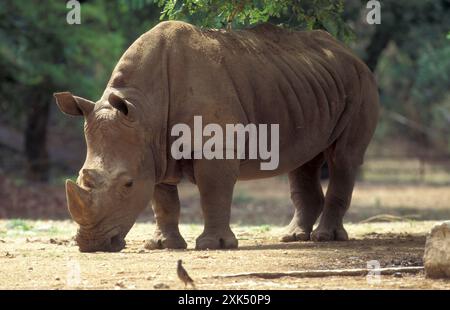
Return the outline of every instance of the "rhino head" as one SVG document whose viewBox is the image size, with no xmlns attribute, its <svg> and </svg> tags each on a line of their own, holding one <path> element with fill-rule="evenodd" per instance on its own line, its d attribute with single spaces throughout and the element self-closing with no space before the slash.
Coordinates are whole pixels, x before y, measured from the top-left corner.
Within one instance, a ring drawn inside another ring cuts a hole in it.
<svg viewBox="0 0 450 310">
<path fill-rule="evenodd" d="M 58 106 L 65 114 L 84 117 L 84 130 L 87 147 L 87 155 L 83 166 L 76 181 L 66 180 L 66 196 L 69 211 L 73 220 L 79 224 L 76 240 L 81 252 L 108 251 L 119 251 L 125 247 L 125 237 L 133 225 L 140 212 L 146 207 L 152 196 L 155 181 L 154 166 L 151 149 L 147 144 L 142 124 L 143 120 L 132 101 L 119 93 L 113 91 L 105 92 L 100 101 L 94 102 L 75 96 L 68 92 L 54 94 Z"/>
</svg>

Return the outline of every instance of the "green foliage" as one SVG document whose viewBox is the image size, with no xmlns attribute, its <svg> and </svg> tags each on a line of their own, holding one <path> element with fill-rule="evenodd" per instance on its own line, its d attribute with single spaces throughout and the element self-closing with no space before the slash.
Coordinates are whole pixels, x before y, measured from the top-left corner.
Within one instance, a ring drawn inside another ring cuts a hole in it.
<svg viewBox="0 0 450 310">
<path fill-rule="evenodd" d="M 440 151 L 450 151 L 449 127 L 450 121 L 449 91 L 450 79 L 450 43 L 447 39 L 450 26 L 450 5 L 442 1 L 420 0 L 412 1 L 399 1 L 383 15 L 385 22 L 390 24 L 389 29 L 392 39 L 391 43 L 381 60 L 377 70 L 381 78 L 379 82 L 383 95 L 381 103 L 390 110 L 398 112 L 421 127 L 426 135 L 420 139 L 431 144 Z M 383 130 L 386 134 L 390 132 L 395 134 L 402 133 L 412 139 L 416 139 L 421 136 L 419 131 L 406 127 L 402 124 L 394 124 L 390 126 L 383 124 Z M 382 123 L 387 121 L 383 118 Z"/>
<path fill-rule="evenodd" d="M 0 70 L 4 70 L 6 83 L 2 83 L 0 91 L 1 104 L 0 108 L 2 112 L 15 115 L 20 114 L 30 99 L 35 99 L 32 93 L 38 90 L 47 94 L 50 101 L 52 91 L 69 89 L 83 96 L 94 98 L 98 97 L 101 93 L 100 85 L 106 82 L 114 63 L 122 52 L 123 40 L 120 34 L 110 31 L 107 19 L 103 17 L 106 10 L 105 5 L 106 1 L 97 2 L 95 5 L 87 3 L 82 6 L 82 25 L 69 25 L 66 21 L 67 9 L 64 2 L 54 0 L 48 1 L 44 4 L 40 1 L 32 0 L 30 1 L 14 1 L 4 2 L 0 8 Z"/>
<path fill-rule="evenodd" d="M 92 80 L 105 79 L 105 68 L 111 66 L 112 61 L 120 55 L 122 43 L 122 37 L 109 32 L 105 20 L 100 18 L 104 10 L 103 6 L 83 4 L 83 24 L 90 24 L 90 27 L 82 27 L 78 25 L 70 25 L 66 23 L 67 8 L 58 1 L 49 1 L 47 5 L 40 5 L 40 1 L 35 1 L 34 6 L 29 2 L 9 2 L 0 8 L 0 20 L 7 24 L 1 26 L 0 40 L 5 43 L 0 50 L 1 55 L 9 64 L 13 66 L 14 80 L 25 86 L 39 85 L 43 83 L 49 83 L 57 87 L 65 87 L 69 85 L 77 85 L 77 90 L 88 95 L 98 94 L 98 89 L 93 85 Z M 66 72 L 69 66 L 71 72 Z M 86 75 L 92 79 L 85 79 Z"/>
<path fill-rule="evenodd" d="M 230 1 L 222 0 L 188 0 L 184 1 L 178 0 L 158 0 L 158 3 L 163 9 L 161 16 L 161 20 L 170 19 L 184 20 L 204 27 L 223 28 L 229 25 L 235 28 L 239 28 L 264 22 L 271 22 L 287 28 L 308 29 L 325 29 L 333 35 L 345 41 L 350 41 L 353 37 L 353 33 L 344 21 L 342 17 L 344 10 L 343 0 L 336 1 L 328 0 L 309 0 L 299 1 L 279 0 L 275 1 L 271 0 L 234 0 Z"/>
<path fill-rule="evenodd" d="M 69 25 L 66 21 L 66 16 L 69 10 L 65 1 L 55 0 L 45 1 L 29 0 L 31 1 L 10 1 L 2 3 L 0 10 L 0 78 L 2 82 L 0 86 L 0 106 L 1 118 L 10 124 L 20 127 L 27 110 L 26 107 L 30 100 L 35 100 L 37 90 L 52 101 L 52 92 L 67 90 L 87 98 L 96 99 L 100 96 L 115 64 L 125 50 L 139 35 L 148 30 L 158 22 L 160 10 L 150 0 L 130 0 L 112 1 L 102 0 L 83 2 L 81 6 L 81 25 Z"/>
<path fill-rule="evenodd" d="M 304 29 L 324 29 L 343 41 L 353 41 L 352 46 L 362 51 L 374 40 L 373 33 L 381 27 L 389 36 L 389 43 L 380 59 L 377 72 L 384 107 L 397 112 L 437 133 L 429 139 L 450 149 L 450 97 L 448 89 L 450 82 L 450 5 L 447 0 L 382 0 L 382 25 L 361 27 L 367 1 L 357 0 L 156 0 L 81 1 L 81 25 L 67 25 L 66 20 L 66 1 L 58 0 L 41 1 L 30 0 L 26 1 L 1 1 L 0 10 L 0 121 L 9 123 L 21 128 L 30 103 L 40 97 L 52 99 L 52 92 L 66 90 L 94 100 L 100 96 L 115 64 L 123 52 L 136 38 L 162 20 L 183 20 L 202 27 L 224 28 L 229 27 L 237 29 L 264 22 L 270 22 L 287 28 Z M 379 133 L 381 139 L 390 133 L 405 130 L 401 125 L 392 125 L 382 118 Z M 359 40 L 353 40 L 355 36 L 353 29 L 357 34 Z M 247 197 L 236 198 L 243 200 Z"/>
</svg>

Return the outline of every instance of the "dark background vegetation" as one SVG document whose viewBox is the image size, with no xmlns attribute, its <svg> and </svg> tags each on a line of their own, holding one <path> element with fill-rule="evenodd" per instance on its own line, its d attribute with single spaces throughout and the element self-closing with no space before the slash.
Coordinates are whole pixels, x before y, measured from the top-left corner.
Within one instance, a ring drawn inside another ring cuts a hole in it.
<svg viewBox="0 0 450 310">
<path fill-rule="evenodd" d="M 95 100 L 101 95 L 112 70 L 121 55 L 136 38 L 162 20 L 179 19 L 204 27 L 227 28 L 236 29 L 267 21 L 287 28 L 304 29 L 325 29 L 351 47 L 375 73 L 379 84 L 382 106 L 381 119 L 368 155 L 375 158 L 395 157 L 416 158 L 421 162 L 439 163 L 439 169 L 449 170 L 450 133 L 450 0 L 381 0 L 381 25 L 370 25 L 366 23 L 367 1 L 355 0 L 340 1 L 324 0 L 277 1 L 261 0 L 207 0 L 169 1 L 155 0 L 81 1 L 81 25 L 69 25 L 66 21 L 66 1 L 0 0 L 0 180 L 24 186 L 37 186 L 44 183 L 61 185 L 62 177 L 75 175 L 84 160 L 85 150 L 81 119 L 69 118 L 58 112 L 52 98 L 53 92 L 67 90 L 80 96 Z M 0 195 L 9 189 L 2 187 Z"/>
</svg>

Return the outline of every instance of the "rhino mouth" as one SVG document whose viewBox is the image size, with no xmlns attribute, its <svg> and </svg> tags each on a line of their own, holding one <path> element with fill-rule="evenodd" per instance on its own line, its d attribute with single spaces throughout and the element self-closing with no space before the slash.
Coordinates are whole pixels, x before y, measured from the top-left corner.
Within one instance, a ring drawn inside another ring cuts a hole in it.
<svg viewBox="0 0 450 310">
<path fill-rule="evenodd" d="M 110 252 L 117 252 L 122 250 L 126 245 L 126 243 L 123 237 L 119 234 L 112 237 L 111 236 L 110 243 L 110 248 L 109 246 Z"/>
<path fill-rule="evenodd" d="M 79 248 L 80 252 L 92 253 L 93 252 L 118 252 L 125 248 L 126 244 L 124 239 L 124 235 L 120 233 L 114 234 L 101 239 L 87 239 L 83 234 L 79 232 L 76 237 L 76 241 Z"/>
</svg>

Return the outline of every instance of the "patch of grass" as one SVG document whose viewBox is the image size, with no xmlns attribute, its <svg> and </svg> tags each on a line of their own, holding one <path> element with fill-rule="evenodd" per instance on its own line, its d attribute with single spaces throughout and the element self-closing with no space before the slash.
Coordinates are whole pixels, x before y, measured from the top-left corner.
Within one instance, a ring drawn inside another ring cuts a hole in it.
<svg viewBox="0 0 450 310">
<path fill-rule="evenodd" d="M 57 227 L 58 226 L 52 225 L 43 224 L 39 225 L 36 225 L 34 228 L 35 231 L 39 233 L 43 233 L 43 234 L 51 236 L 56 235 L 62 233 L 62 230 Z"/>
<path fill-rule="evenodd" d="M 74 230 L 74 224 L 68 221 L 55 221 L 37 220 L 12 219 L 8 220 L 0 220 L 0 237 L 5 237 L 36 236 L 42 237 L 46 236 L 50 237 L 57 236 L 69 236 L 73 234 Z"/>
<path fill-rule="evenodd" d="M 33 230 L 34 226 L 33 224 L 28 221 L 27 221 L 20 219 L 14 219 L 7 222 L 6 227 L 7 229 L 12 230 L 22 231 L 24 232 Z"/>
<path fill-rule="evenodd" d="M 17 176 L 10 179 L 11 180 L 13 185 L 17 187 L 25 186 L 26 182 L 25 178 L 19 177 L 21 176 Z"/>
<path fill-rule="evenodd" d="M 266 233 L 270 231 L 271 231 L 274 226 L 272 225 L 260 225 L 258 226 L 244 226 L 247 231 L 248 229 L 251 233 L 258 234 Z"/>
</svg>

